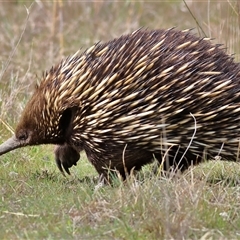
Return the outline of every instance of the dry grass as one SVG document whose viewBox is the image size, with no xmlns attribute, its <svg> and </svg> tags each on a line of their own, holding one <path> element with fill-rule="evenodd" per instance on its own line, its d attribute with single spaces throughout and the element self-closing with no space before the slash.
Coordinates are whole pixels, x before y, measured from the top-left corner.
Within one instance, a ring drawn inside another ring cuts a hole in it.
<svg viewBox="0 0 240 240">
<path fill-rule="evenodd" d="M 17 150 L 1 157 L 0 178 L 0 239 L 7 239 L 236 239 L 240 238 L 239 171 L 239 164 L 214 161 L 191 169 L 182 175 L 168 178 L 152 175 L 151 166 L 145 167 L 138 180 L 134 177 L 124 184 L 116 179 L 115 186 L 96 189 L 96 172 L 84 157 L 72 171 L 73 175 L 65 180 L 56 169 L 52 154 L 52 146 L 42 146 Z M 1 63 L 0 78 L 0 142 L 11 136 L 20 114 L 35 85 L 41 78 L 43 70 L 47 70 L 65 56 L 73 53 L 80 48 L 84 49 L 99 40 L 105 41 L 141 27 L 156 28 L 167 28 L 176 26 L 180 29 L 195 28 L 195 32 L 202 36 L 206 35 L 215 38 L 216 42 L 226 44 L 229 53 L 235 53 L 236 60 L 240 59 L 239 39 L 240 35 L 240 4 L 236 1 L 161 1 L 157 2 L 141 1 L 94 1 L 90 2 L 58 1 L 19 1 L 0 2 L 0 59 Z"/>
</svg>

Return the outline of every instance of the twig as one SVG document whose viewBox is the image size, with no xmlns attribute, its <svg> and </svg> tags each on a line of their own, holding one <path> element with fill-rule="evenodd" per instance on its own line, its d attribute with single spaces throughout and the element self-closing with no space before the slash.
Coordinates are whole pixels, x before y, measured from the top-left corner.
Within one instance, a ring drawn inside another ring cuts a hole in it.
<svg viewBox="0 0 240 240">
<path fill-rule="evenodd" d="M 3 213 L 14 215 L 18 216 L 31 217 L 40 217 L 40 215 L 36 214 L 25 214 L 21 212 L 15 212 L 3 211 Z"/>
</svg>

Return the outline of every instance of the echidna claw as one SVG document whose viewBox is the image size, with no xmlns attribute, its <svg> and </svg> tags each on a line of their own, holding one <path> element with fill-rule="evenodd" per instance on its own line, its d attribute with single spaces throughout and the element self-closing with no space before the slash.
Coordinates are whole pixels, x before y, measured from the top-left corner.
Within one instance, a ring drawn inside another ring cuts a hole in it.
<svg viewBox="0 0 240 240">
<path fill-rule="evenodd" d="M 55 161 L 58 168 L 64 177 L 66 177 L 66 176 L 62 167 L 62 164 L 59 158 L 55 155 Z"/>
<path fill-rule="evenodd" d="M 66 166 L 65 163 L 61 164 L 63 165 L 65 171 L 70 175 L 72 174 L 70 172 L 67 164 Z"/>
<path fill-rule="evenodd" d="M 66 144 L 62 145 L 60 145 L 56 146 L 55 151 L 55 161 L 58 168 L 63 175 L 64 176 L 66 177 L 65 172 L 70 175 L 71 175 L 69 168 L 73 166 L 74 164 L 76 167 L 77 163 L 77 162 L 80 158 L 80 154 L 74 149 L 70 146 Z"/>
</svg>

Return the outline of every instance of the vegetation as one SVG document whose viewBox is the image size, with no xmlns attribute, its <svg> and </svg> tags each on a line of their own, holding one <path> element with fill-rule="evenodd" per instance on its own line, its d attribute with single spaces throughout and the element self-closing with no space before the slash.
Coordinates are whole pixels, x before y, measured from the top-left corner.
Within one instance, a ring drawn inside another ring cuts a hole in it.
<svg viewBox="0 0 240 240">
<path fill-rule="evenodd" d="M 54 146 L 36 146 L 14 151 L 0 157 L 0 239 L 197 239 L 240 239 L 240 163 L 213 160 L 192 168 L 184 173 L 166 177 L 153 173 L 154 166 L 148 165 L 138 174 L 129 178 L 127 182 L 123 183 L 115 178 L 113 186 L 99 187 L 97 174 L 83 153 L 77 167 L 71 169 L 72 175 L 66 178 L 57 170 L 52 151 Z M 105 41 L 143 26 L 150 28 L 167 28 L 176 26 L 180 29 L 193 28 L 197 35 L 214 37 L 216 42 L 226 44 L 229 53 L 235 53 L 236 62 L 240 60 L 239 38 L 240 34 L 240 4 L 236 1 L 160 1 L 120 1 L 112 2 L 104 1 L 82 2 L 57 0 L 59 1 L 12 1 L 0 3 L 0 60 L 1 64 L 0 77 L 0 143 L 10 137 L 21 113 L 37 82 L 41 80 L 42 70 L 47 70 L 65 56 L 73 53 L 80 48 L 85 49 L 100 40 Z"/>
</svg>

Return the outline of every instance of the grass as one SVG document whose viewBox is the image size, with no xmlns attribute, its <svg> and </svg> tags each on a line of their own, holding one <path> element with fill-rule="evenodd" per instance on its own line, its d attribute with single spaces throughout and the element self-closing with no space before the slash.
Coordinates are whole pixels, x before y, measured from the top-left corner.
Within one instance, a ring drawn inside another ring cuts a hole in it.
<svg viewBox="0 0 240 240">
<path fill-rule="evenodd" d="M 216 238 L 236 238 L 240 236 L 239 193 L 239 187 L 234 180 L 239 179 L 240 167 L 237 163 L 228 163 L 216 162 L 195 167 L 182 175 L 171 178 L 160 177 L 152 174 L 151 166 L 146 166 L 142 173 L 139 181 L 134 177 L 125 183 L 119 182 L 113 187 L 107 186 L 100 188 L 96 188 L 96 172 L 83 157 L 80 168 L 71 169 L 73 173 L 71 177 L 65 178 L 58 173 L 53 163 L 46 156 L 38 155 L 39 161 L 32 159 L 36 156 L 33 149 L 27 152 L 34 155 L 25 157 L 25 149 L 21 154 L 20 159 L 10 162 L 7 158 L 0 169 L 1 183 L 1 200 L 0 205 L 1 217 L 0 226 L 2 230 L 0 234 L 1 239 L 95 239 L 190 239 L 198 239 L 204 236 Z M 235 169 L 234 174 L 229 175 L 229 170 Z M 213 175 L 211 169 L 215 163 Z M 80 171 L 86 171 L 85 176 Z M 17 153 L 11 153 L 12 157 Z"/>
<path fill-rule="evenodd" d="M 206 162 L 190 169 L 181 175 L 167 178 L 154 175 L 151 165 L 144 167 L 137 178 L 132 176 L 125 184 L 115 178 L 113 186 L 97 187 L 97 173 L 83 154 L 77 167 L 71 169 L 72 176 L 63 177 L 56 167 L 51 146 L 39 146 L 16 150 L 0 157 L 0 239 L 196 239 L 240 239 L 240 195 L 239 182 L 240 168 L 239 163 L 216 161 Z M 228 53 L 235 53 L 236 60 L 240 60 L 239 35 L 239 3 L 235 1 L 188 1 L 187 5 L 182 1 L 167 1 L 161 2 L 135 1 L 109 2 L 105 1 L 91 2 L 53 1 L 16 1 L 0 3 L 0 28 L 5 30 L 0 33 L 1 64 L 0 77 L 0 142 L 11 136 L 20 115 L 36 84 L 41 79 L 42 71 L 48 69 L 63 57 L 73 53 L 80 48 L 85 48 L 100 40 L 105 41 L 143 26 L 151 28 L 168 28 L 176 25 L 179 29 L 195 28 L 195 32 L 202 36 L 206 35 L 216 38 L 214 42 L 223 43 L 228 47 Z"/>
</svg>

